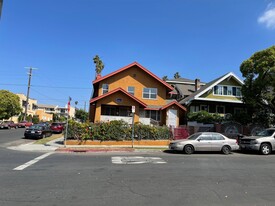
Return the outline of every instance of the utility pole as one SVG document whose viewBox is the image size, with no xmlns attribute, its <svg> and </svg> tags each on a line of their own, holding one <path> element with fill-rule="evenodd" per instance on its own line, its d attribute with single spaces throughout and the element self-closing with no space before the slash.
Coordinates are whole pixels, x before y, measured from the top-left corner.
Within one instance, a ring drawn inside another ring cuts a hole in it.
<svg viewBox="0 0 275 206">
<path fill-rule="evenodd" d="M 0 20 L 1 18 L 2 8 L 3 4 L 3 0 L 0 0 Z"/>
<path fill-rule="evenodd" d="M 29 100 L 30 86 L 31 86 L 30 83 L 31 85 L 32 70 L 37 68 L 28 67 L 24 67 L 29 69 L 29 75 L 28 84 L 27 95 L 25 107 L 25 111 L 23 120 L 25 121 L 26 119 L 27 112 Z"/>
</svg>

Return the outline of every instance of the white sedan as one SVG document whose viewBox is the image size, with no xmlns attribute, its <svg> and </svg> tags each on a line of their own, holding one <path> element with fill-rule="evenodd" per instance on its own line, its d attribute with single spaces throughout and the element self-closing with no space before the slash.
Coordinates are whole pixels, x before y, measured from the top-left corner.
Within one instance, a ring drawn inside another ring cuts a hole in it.
<svg viewBox="0 0 275 206">
<path fill-rule="evenodd" d="M 233 150 L 238 150 L 239 146 L 236 140 L 234 139 L 230 139 L 219 133 L 211 132 L 203 132 L 199 133 L 196 133 L 190 136 L 186 139 L 184 139 L 173 141 L 169 144 L 169 149 L 171 150 L 182 151 L 186 153 L 187 154 L 191 154 L 195 152 L 196 151 L 220 151 L 225 154 L 229 154 Z"/>
</svg>

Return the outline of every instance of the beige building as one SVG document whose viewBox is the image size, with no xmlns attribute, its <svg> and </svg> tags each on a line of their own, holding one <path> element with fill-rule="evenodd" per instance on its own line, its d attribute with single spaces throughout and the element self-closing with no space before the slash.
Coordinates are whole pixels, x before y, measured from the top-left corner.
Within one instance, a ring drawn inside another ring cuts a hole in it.
<svg viewBox="0 0 275 206">
<path fill-rule="evenodd" d="M 55 114 L 61 116 L 67 116 L 68 112 L 67 104 L 65 107 L 60 107 L 57 105 L 40 104 L 38 104 L 38 110 L 42 110 L 46 113 L 51 114 Z M 74 107 L 70 107 L 69 117 L 72 118 L 76 117 L 75 116 L 75 109 Z"/>
<path fill-rule="evenodd" d="M 45 110 L 41 109 L 37 109 L 36 114 L 37 116 L 38 114 L 39 119 L 44 122 L 47 121 L 52 121 L 53 119 L 53 114 L 47 113 L 43 111 Z"/>
</svg>

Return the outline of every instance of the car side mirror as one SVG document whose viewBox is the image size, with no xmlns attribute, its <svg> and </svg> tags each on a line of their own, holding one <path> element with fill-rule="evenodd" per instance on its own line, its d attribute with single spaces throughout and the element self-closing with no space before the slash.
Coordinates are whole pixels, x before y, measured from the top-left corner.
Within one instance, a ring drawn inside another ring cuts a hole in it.
<svg viewBox="0 0 275 206">
<path fill-rule="evenodd" d="M 202 139 L 198 139 L 196 140 L 200 142 L 201 140 Z"/>
</svg>

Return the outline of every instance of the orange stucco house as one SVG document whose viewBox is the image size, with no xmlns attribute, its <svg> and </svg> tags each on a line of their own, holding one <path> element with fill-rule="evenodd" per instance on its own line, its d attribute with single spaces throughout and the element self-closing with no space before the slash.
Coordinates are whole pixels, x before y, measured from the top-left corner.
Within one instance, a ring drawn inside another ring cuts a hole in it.
<svg viewBox="0 0 275 206">
<path fill-rule="evenodd" d="M 184 122 L 186 112 L 186 108 L 178 103 L 176 100 L 170 98 L 174 88 L 138 63 L 136 62 L 128 65 L 105 76 L 98 75 L 96 79 L 93 82 L 93 86 L 94 90 L 92 98 L 90 100 L 90 111 L 89 116 L 91 122 L 103 122 L 122 119 L 132 125 L 132 113 L 134 110 L 134 122 L 140 122 L 147 125 L 152 124 L 172 126 L 177 127 Z"/>
</svg>

